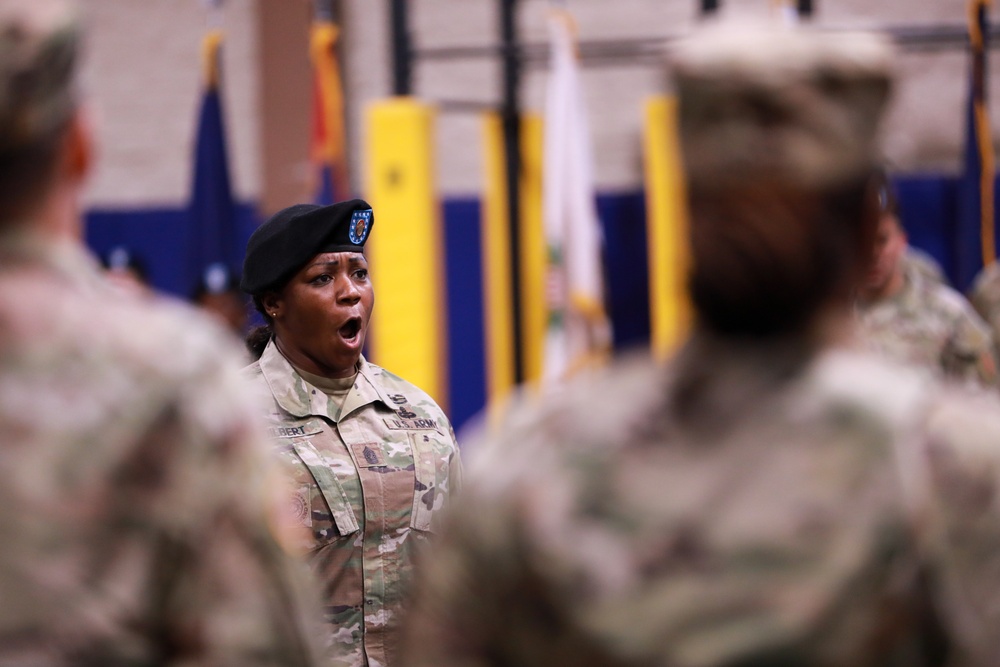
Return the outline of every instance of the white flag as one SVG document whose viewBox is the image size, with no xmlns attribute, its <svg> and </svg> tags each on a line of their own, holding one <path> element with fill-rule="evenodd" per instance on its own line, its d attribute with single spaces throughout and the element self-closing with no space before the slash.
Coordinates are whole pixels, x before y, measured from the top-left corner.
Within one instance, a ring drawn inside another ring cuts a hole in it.
<svg viewBox="0 0 1000 667">
<path fill-rule="evenodd" d="M 600 363 L 607 355 L 611 343 L 610 327 L 604 310 L 601 253 L 603 242 L 597 214 L 593 181 L 593 158 L 582 92 L 571 16 L 564 10 L 554 10 L 550 16 L 551 58 L 544 124 L 543 209 L 546 239 L 548 244 L 547 298 L 549 314 L 545 345 L 543 380 L 549 382 L 565 378 L 582 368 Z"/>
</svg>

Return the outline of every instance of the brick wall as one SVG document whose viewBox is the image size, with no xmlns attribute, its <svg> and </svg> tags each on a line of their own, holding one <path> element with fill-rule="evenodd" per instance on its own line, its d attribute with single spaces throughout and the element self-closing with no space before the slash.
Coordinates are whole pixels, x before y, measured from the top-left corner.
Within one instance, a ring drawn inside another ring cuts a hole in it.
<svg viewBox="0 0 1000 667">
<path fill-rule="evenodd" d="M 86 79 L 100 128 L 101 157 L 88 199 L 92 205 L 129 207 L 180 203 L 186 198 L 190 177 L 190 151 L 200 84 L 200 42 L 207 16 L 200 0 L 83 0 L 90 26 Z M 955 171 L 959 165 L 967 64 L 961 51 L 904 54 L 899 62 L 900 81 L 889 119 L 886 146 L 888 158 L 902 170 Z M 586 69 L 584 81 L 598 160 L 597 179 L 603 189 L 634 188 L 641 183 L 641 104 L 647 96 L 667 90 L 662 69 L 648 65 Z M 224 91 L 234 180 L 239 197 L 251 200 L 260 197 L 261 179 L 259 91 L 256 0 L 226 0 L 224 18 L 228 36 L 224 67 Z M 362 191 L 364 108 L 391 91 L 387 0 L 343 0 L 345 78 L 349 103 L 348 120 L 353 187 Z M 688 30 L 698 18 L 695 0 L 570 0 L 567 4 L 578 18 L 580 37 L 584 40 L 672 35 Z M 411 0 L 413 35 L 416 46 L 483 45 L 497 42 L 497 9 L 493 0 Z M 840 27 L 965 21 L 966 0 L 901 0 L 893 3 L 868 0 L 817 0 L 817 24 Z M 441 189 L 448 195 L 478 193 L 482 179 L 479 118 L 468 112 L 441 112 L 438 133 Z M 498 63 L 488 60 L 417 64 L 414 71 L 416 94 L 432 99 L 496 103 L 500 92 Z M 519 25 L 526 42 L 545 42 L 548 0 L 523 0 Z M 533 68 L 526 74 L 523 98 L 527 110 L 542 110 L 545 69 Z M 992 115 L 1000 125 L 1000 70 L 992 67 Z M 767 9 L 770 0 L 725 0 L 723 5 Z"/>
</svg>

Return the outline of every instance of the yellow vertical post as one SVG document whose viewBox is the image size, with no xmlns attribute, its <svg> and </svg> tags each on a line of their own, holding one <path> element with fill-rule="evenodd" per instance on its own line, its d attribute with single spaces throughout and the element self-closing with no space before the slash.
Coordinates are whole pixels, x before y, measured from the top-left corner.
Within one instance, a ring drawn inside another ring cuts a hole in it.
<svg viewBox="0 0 1000 667">
<path fill-rule="evenodd" d="M 544 349 L 548 312 L 546 296 L 547 244 L 544 231 L 542 178 L 543 168 L 543 118 L 538 114 L 529 114 L 522 118 L 521 129 L 522 154 L 520 260 L 522 293 L 521 297 L 522 315 L 522 352 L 524 367 L 524 377 L 527 382 L 535 382 L 541 380 L 544 358 Z"/>
<path fill-rule="evenodd" d="M 484 290 L 484 318 L 486 353 L 487 404 L 495 414 L 514 387 L 514 365 L 511 278 L 511 255 L 505 173 L 505 157 L 502 122 L 498 114 L 489 112 L 483 116 L 483 141 L 485 185 L 482 208 L 482 246 Z"/>
<path fill-rule="evenodd" d="M 436 169 L 433 152 L 434 111 L 431 107 L 411 98 L 399 97 L 375 103 L 367 110 L 368 199 L 374 210 L 376 223 L 366 251 L 371 260 L 373 284 L 376 296 L 375 320 L 372 327 L 370 349 L 375 362 L 420 387 L 442 404 L 447 402 L 447 386 L 445 369 L 446 331 L 443 237 L 435 186 Z"/>
<path fill-rule="evenodd" d="M 648 100 L 645 106 L 645 130 L 644 134 L 648 253 L 650 284 L 651 343 L 654 354 L 661 359 L 670 355 L 688 335 L 691 324 L 692 313 L 686 287 L 689 264 L 689 256 L 684 183 L 677 132 L 677 103 L 675 98 L 655 97 Z"/>
</svg>

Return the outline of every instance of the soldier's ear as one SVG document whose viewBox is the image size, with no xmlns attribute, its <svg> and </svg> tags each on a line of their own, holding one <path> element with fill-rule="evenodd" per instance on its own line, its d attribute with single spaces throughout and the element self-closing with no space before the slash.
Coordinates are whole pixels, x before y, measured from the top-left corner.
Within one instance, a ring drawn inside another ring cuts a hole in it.
<svg viewBox="0 0 1000 667">
<path fill-rule="evenodd" d="M 273 319 L 278 318 L 282 310 L 282 300 L 279 292 L 273 291 L 268 291 L 261 296 L 261 303 L 267 315 Z"/>
<path fill-rule="evenodd" d="M 75 181 L 83 181 L 89 174 L 94 161 L 94 134 L 89 113 L 85 108 L 81 107 L 76 110 L 67 128 L 64 143 L 61 167 L 65 176 Z"/>
</svg>

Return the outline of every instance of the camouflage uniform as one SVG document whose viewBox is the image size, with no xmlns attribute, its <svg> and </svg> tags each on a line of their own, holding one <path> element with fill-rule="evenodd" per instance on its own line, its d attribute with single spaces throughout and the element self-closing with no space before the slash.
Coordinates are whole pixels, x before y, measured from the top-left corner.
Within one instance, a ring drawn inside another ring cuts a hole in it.
<svg viewBox="0 0 1000 667">
<path fill-rule="evenodd" d="M 901 259 L 905 267 L 909 267 L 919 275 L 926 280 L 933 283 L 948 284 L 943 271 L 940 265 L 934 257 L 928 253 L 911 245 L 908 245 Z"/>
<path fill-rule="evenodd" d="M 900 361 L 917 365 L 968 383 L 992 386 L 997 385 L 997 371 L 993 338 L 989 329 L 961 295 L 946 285 L 929 281 L 910 266 L 904 272 L 904 285 L 900 292 L 890 298 L 873 302 L 859 301 L 856 308 L 862 337 L 873 349 Z"/>
<path fill-rule="evenodd" d="M 510 411 L 504 427 L 470 452 L 469 482 L 419 572 L 407 629 L 409 664 L 430 667 L 505 665 L 717 667 L 939 665 L 945 657 L 983 666 L 1000 664 L 1000 397 L 988 392 L 954 395 L 924 372 L 838 345 L 852 319 L 844 281 L 858 276 L 865 260 L 856 252 L 875 224 L 863 215 L 877 149 L 876 131 L 888 94 L 892 59 L 890 46 L 878 37 L 775 27 L 755 28 L 745 22 L 710 26 L 675 45 L 675 76 L 693 248 L 692 299 L 700 318 L 693 339 L 666 368 L 644 358 Z M 735 318 L 721 311 L 747 293 L 755 309 L 770 299 L 764 316 L 748 307 Z M 826 288 L 799 292 L 803 274 Z"/>
<path fill-rule="evenodd" d="M 339 665 L 394 665 L 398 663 L 398 622 L 415 550 L 427 539 L 440 512 L 460 483 L 460 458 L 450 422 L 435 402 L 420 389 L 362 358 L 356 381 L 342 406 L 300 377 L 271 341 L 261 357 L 244 372 L 255 388 L 269 399 L 268 418 L 277 453 L 292 482 L 292 515 L 299 525 L 307 528 L 300 545 L 321 583 L 330 648 Z"/>
<path fill-rule="evenodd" d="M 94 262 L 75 245 L 8 230 L 0 242 L 0 469 L 0 665 L 304 665 L 316 664 L 307 639 L 312 633 L 300 569 L 278 547 L 266 527 L 277 506 L 274 484 L 268 481 L 266 446 L 234 356 L 224 333 L 184 306 L 122 297 L 103 280 Z"/>
<path fill-rule="evenodd" d="M 502 432 L 469 449 L 468 479 L 462 498 L 422 567 L 408 628 L 409 665 L 431 667 L 505 665 L 662 666 L 785 665 L 917 666 L 931 663 L 927 644 L 936 634 L 953 641 L 968 664 L 1000 665 L 1000 615 L 996 603 L 1000 557 L 1000 404 L 992 394 L 945 396 L 925 374 L 853 350 L 833 350 L 814 356 L 793 339 L 738 346 L 700 334 L 667 370 L 643 359 L 538 404 L 514 406 Z"/>
<path fill-rule="evenodd" d="M 968 293 L 969 300 L 976 311 L 990 327 L 998 355 L 1000 355 L 1000 263 L 995 262 L 980 271 Z"/>
</svg>

